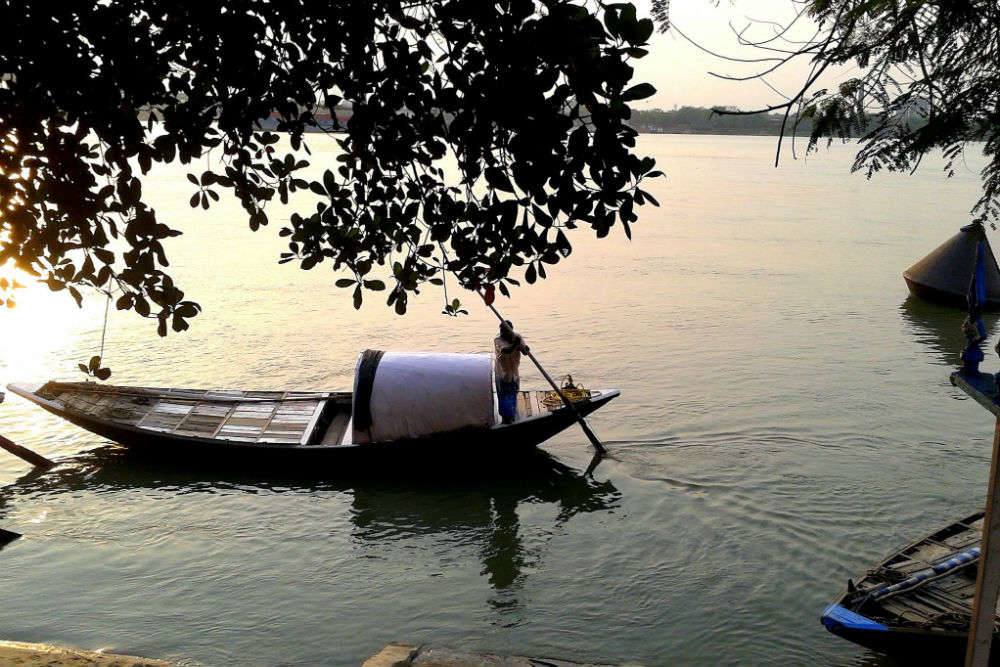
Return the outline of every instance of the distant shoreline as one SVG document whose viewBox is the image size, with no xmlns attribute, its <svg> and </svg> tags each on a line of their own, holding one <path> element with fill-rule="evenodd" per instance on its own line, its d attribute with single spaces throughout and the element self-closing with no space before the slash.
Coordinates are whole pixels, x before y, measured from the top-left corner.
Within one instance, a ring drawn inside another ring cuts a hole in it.
<svg viewBox="0 0 1000 667">
<path fill-rule="evenodd" d="M 688 130 L 680 129 L 671 129 L 669 130 L 638 130 L 640 135 L 689 135 L 712 136 L 745 136 L 776 137 L 780 136 L 780 132 L 747 132 L 725 131 Z M 807 138 L 807 136 L 797 132 L 796 136 L 800 138 Z M 786 131 L 785 136 L 790 137 L 791 133 Z"/>
<path fill-rule="evenodd" d="M 811 123 L 807 121 L 800 121 L 795 129 L 795 119 L 790 117 L 786 123 L 783 114 L 775 113 L 765 113 L 746 115 L 731 115 L 714 111 L 710 108 L 686 106 L 670 110 L 656 109 L 633 109 L 628 124 L 641 133 L 652 134 L 703 134 L 757 136 L 780 136 L 785 121 L 785 135 L 790 135 L 794 127 L 797 135 L 808 135 L 811 130 Z M 718 107 L 728 111 L 737 111 L 736 107 Z"/>
</svg>

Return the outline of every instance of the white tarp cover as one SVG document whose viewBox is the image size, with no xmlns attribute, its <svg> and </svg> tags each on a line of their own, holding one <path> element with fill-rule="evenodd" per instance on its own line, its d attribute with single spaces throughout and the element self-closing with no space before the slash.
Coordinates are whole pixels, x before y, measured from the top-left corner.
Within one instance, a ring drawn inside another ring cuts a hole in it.
<svg viewBox="0 0 1000 667">
<path fill-rule="evenodd" d="M 486 354 L 412 353 L 385 352 L 379 361 L 372 380 L 368 405 L 370 410 L 371 426 L 365 430 L 354 426 L 353 443 L 378 442 L 422 436 L 468 427 L 485 427 L 494 423 L 492 357 Z M 359 358 L 355 375 L 353 400 L 355 418 L 359 413 L 359 400 L 364 400 L 365 391 L 359 392 L 363 354 Z"/>
</svg>

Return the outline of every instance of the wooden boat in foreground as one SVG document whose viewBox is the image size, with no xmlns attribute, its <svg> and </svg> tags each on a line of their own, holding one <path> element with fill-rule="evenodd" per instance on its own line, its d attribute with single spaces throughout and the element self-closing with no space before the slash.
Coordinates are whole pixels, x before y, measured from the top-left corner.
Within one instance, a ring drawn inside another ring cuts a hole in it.
<svg viewBox="0 0 1000 667">
<path fill-rule="evenodd" d="M 978 567 L 984 512 L 977 512 L 924 537 L 906 544 L 859 578 L 849 580 L 847 589 L 822 613 L 821 622 L 830 632 L 876 651 L 920 657 L 922 664 L 961 664 L 965 654 Z M 995 625 L 993 645 L 996 654 L 1000 644 Z"/>
<path fill-rule="evenodd" d="M 368 351 L 359 356 L 353 392 L 296 392 L 187 389 L 102 385 L 91 382 L 49 382 L 42 384 L 10 384 L 7 389 L 87 430 L 116 443 L 138 450 L 189 456 L 270 456 L 286 459 L 338 457 L 384 451 L 424 455 L 433 449 L 453 450 L 463 456 L 509 453 L 537 446 L 576 421 L 568 409 L 553 402 L 549 391 L 520 391 L 517 418 L 512 424 L 502 424 L 497 417 L 491 358 L 487 355 L 404 354 Z M 574 405 L 582 416 L 593 412 L 619 395 L 619 390 L 593 390 Z"/>
</svg>

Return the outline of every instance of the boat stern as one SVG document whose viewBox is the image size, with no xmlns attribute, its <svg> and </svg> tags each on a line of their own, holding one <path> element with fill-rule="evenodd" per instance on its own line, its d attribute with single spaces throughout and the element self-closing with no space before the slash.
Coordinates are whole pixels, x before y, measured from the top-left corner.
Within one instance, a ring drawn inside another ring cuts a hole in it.
<svg viewBox="0 0 1000 667">
<path fill-rule="evenodd" d="M 36 396 L 38 391 L 47 383 L 44 382 L 16 382 L 7 384 L 7 390 L 25 398 L 32 398 Z"/>
<path fill-rule="evenodd" d="M 888 627 L 835 603 L 828 606 L 823 612 L 820 619 L 821 623 L 832 633 L 841 636 L 855 635 L 861 632 L 879 632 L 888 631 Z"/>
</svg>

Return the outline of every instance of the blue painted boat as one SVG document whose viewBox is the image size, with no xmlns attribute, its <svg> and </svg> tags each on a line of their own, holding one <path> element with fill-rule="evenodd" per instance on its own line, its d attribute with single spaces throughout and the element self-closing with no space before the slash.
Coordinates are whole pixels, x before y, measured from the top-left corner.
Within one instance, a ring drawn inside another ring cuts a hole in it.
<svg viewBox="0 0 1000 667">
<path fill-rule="evenodd" d="M 903 545 L 864 574 L 848 581 L 847 587 L 834 602 L 825 608 L 820 619 L 824 627 L 834 634 L 876 651 L 896 655 L 925 664 L 963 664 L 978 568 L 984 512 L 977 512 L 952 523 L 926 536 Z M 994 646 L 1000 644 L 995 627 Z"/>
</svg>

